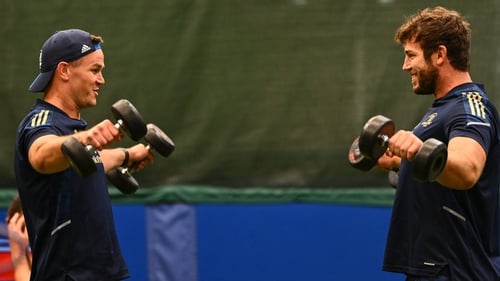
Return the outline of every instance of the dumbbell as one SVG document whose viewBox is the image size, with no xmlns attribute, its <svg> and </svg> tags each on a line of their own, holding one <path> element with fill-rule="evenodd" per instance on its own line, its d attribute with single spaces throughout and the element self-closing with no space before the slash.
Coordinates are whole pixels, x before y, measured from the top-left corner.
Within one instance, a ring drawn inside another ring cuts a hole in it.
<svg viewBox="0 0 500 281">
<path fill-rule="evenodd" d="M 377 164 L 377 160 L 371 159 L 364 156 L 361 152 L 359 148 L 359 137 L 357 137 L 353 142 L 351 146 L 348 154 L 348 158 L 351 165 L 352 166 L 357 169 L 362 171 L 366 171 L 370 170 Z"/>
<path fill-rule="evenodd" d="M 359 136 L 353 142 L 351 146 L 348 154 L 348 158 L 351 166 L 359 170 L 364 171 L 368 171 L 372 169 L 377 164 L 377 160 L 375 160 L 365 157 L 361 152 L 359 148 Z M 395 188 L 397 185 L 397 178 L 398 176 L 396 171 L 390 170 L 388 174 L 388 180 L 390 185 Z"/>
<path fill-rule="evenodd" d="M 359 136 L 353 142 L 350 148 L 348 156 L 349 161 L 352 167 L 362 171 L 368 171 L 372 169 L 377 163 L 378 158 L 374 159 L 365 157 L 361 152 L 359 146 Z M 394 170 L 390 170 L 388 174 L 388 181 L 390 185 L 395 188 L 397 185 L 397 175 Z M 391 124 L 387 124 L 386 126 L 391 126 Z"/>
<path fill-rule="evenodd" d="M 147 132 L 144 137 L 144 139 L 147 143 L 147 148 L 153 150 L 158 151 L 158 153 L 164 157 L 168 157 L 175 149 L 175 145 L 173 142 L 160 128 L 153 124 L 149 123 L 146 127 L 147 127 Z M 109 181 L 124 194 L 131 194 L 135 193 L 139 186 L 138 182 L 131 174 L 135 169 L 134 165 L 130 168 L 126 167 L 119 167 L 115 169 L 108 171 L 106 175 Z"/>
<path fill-rule="evenodd" d="M 378 115 L 369 119 L 365 124 L 359 137 L 359 150 L 363 156 L 375 161 L 383 155 L 387 149 L 389 140 L 395 132 L 393 121 L 385 116 Z M 446 163 L 447 157 L 447 146 L 437 139 L 431 138 L 424 141 L 422 146 L 416 154 L 413 163 L 412 174 L 415 179 L 422 182 L 432 182 L 440 175 Z"/>
<path fill-rule="evenodd" d="M 135 107 L 126 99 L 122 99 L 112 104 L 111 109 L 112 113 L 116 119 L 115 127 L 130 137 L 133 141 L 138 141 L 146 134 L 147 130 L 146 125 L 142 117 Z M 85 146 L 74 137 L 70 137 L 62 144 L 61 149 L 65 157 L 78 174 L 85 177 L 90 175 L 97 170 L 93 157 L 93 155 L 96 149 L 90 145 Z"/>
</svg>

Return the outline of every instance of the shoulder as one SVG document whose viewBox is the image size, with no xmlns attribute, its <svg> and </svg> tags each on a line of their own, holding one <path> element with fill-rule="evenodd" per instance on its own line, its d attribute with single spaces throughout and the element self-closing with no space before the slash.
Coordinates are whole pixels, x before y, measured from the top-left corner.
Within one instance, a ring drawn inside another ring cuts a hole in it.
<svg viewBox="0 0 500 281">
<path fill-rule="evenodd" d="M 47 126 L 51 126 L 53 122 L 53 120 L 54 112 L 48 109 L 38 108 L 37 108 L 33 110 L 26 116 L 25 121 L 25 127 L 29 129 L 34 128 Z"/>
<path fill-rule="evenodd" d="M 74 133 L 75 130 L 83 130 L 87 127 L 87 123 L 83 120 L 72 119 L 68 115 L 54 107 L 39 105 L 31 109 L 31 110 L 25 117 L 19 126 L 18 133 L 21 134 L 24 132 L 51 131 L 57 135 L 65 135 Z"/>
</svg>

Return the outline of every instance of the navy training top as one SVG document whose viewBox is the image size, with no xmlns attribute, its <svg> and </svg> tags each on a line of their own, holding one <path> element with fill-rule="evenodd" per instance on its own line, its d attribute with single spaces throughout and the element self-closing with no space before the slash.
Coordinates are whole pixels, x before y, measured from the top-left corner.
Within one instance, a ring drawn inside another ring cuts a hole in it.
<svg viewBox="0 0 500 281">
<path fill-rule="evenodd" d="M 468 190 L 454 190 L 441 186 L 438 182 L 422 183 L 415 180 L 411 173 L 413 163 L 406 161 L 402 162 L 387 241 L 383 266 L 384 270 L 420 276 L 433 276 L 446 267 L 452 280 L 470 281 L 485 280 L 500 280 L 499 217 L 500 154 L 499 116 L 496 109 L 485 94 L 482 84 L 466 83 L 453 89 L 444 97 L 436 100 L 418 125 L 414 128 L 413 133 L 423 140 L 435 138 L 447 144 L 453 137 L 468 137 L 477 141 L 483 148 L 487 155 L 486 163 L 482 174 L 475 186 Z"/>
<path fill-rule="evenodd" d="M 37 138 L 47 135 L 68 135 L 88 127 L 84 120 L 73 119 L 56 107 L 39 99 L 18 127 L 15 149 L 15 172 L 19 194 L 21 199 L 33 255 L 32 273 L 31 281 L 63 281 L 68 276 L 75 280 L 120 280 L 128 277 L 129 273 L 118 243 L 104 169 L 97 151 L 93 155 L 98 171 L 87 177 L 81 177 L 71 167 L 61 172 L 53 174 L 41 174 L 34 170 L 28 160 L 28 151 L 31 145 Z"/>
</svg>

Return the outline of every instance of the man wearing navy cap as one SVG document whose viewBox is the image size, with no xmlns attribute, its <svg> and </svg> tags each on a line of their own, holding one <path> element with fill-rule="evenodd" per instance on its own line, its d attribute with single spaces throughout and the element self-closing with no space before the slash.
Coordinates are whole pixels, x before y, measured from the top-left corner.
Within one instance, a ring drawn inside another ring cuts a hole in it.
<svg viewBox="0 0 500 281">
<path fill-rule="evenodd" d="M 33 254 L 31 281 L 96 280 L 121 280 L 127 278 L 129 274 L 119 246 L 114 224 L 111 204 L 107 188 L 105 172 L 122 165 L 127 156 L 122 148 L 103 149 L 107 146 L 122 139 L 122 135 L 110 120 L 105 120 L 87 130 L 87 123 L 80 116 L 81 110 L 88 107 L 95 106 L 100 89 L 105 82 L 102 71 L 104 67 L 104 54 L 101 48 L 102 38 L 77 29 L 71 29 L 56 32 L 43 44 L 40 54 L 40 72 L 28 89 L 33 92 L 43 92 L 43 99 L 38 99 L 18 127 L 15 151 L 15 173 Z M 70 137 L 74 137 L 84 145 L 91 145 L 97 149 L 95 160 L 98 172 L 86 177 L 80 176 L 70 165 L 61 151 L 61 144 Z M 141 170 L 148 163 L 153 161 L 152 155 L 144 145 L 139 144 L 126 149 L 130 163 L 139 163 L 137 170 Z"/>
</svg>

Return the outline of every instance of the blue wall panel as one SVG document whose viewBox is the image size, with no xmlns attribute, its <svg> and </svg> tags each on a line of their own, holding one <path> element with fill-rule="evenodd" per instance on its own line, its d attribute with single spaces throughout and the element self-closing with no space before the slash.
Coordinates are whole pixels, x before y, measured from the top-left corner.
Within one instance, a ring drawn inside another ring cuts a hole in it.
<svg viewBox="0 0 500 281">
<path fill-rule="evenodd" d="M 387 229 L 390 216 L 390 208 L 313 204 L 238 205 L 234 204 L 201 205 L 196 205 L 196 239 L 189 239 L 195 243 L 198 269 L 198 281 L 333 281 L 337 280 L 350 281 L 369 280 L 400 281 L 404 279 L 403 275 L 381 272 L 381 266 Z M 132 276 L 128 281 L 148 281 L 146 206 L 142 205 L 114 205 L 115 221 L 123 252 Z M 166 245 L 149 245 L 149 247 L 162 247 Z M 182 280 L 164 280 L 168 281 L 184 281 Z M 174 240 L 168 243 L 179 243 Z M 1 209 L 0 216 L 5 213 Z"/>
<path fill-rule="evenodd" d="M 113 208 L 116 227 L 122 251 L 125 257 L 131 276 L 127 281 L 147 281 L 147 275 L 146 242 L 145 209 L 145 205 L 114 205 Z"/>
<path fill-rule="evenodd" d="M 403 280 L 403 275 L 381 272 L 381 266 L 390 212 L 389 208 L 307 204 L 288 204 L 284 205 L 198 205 L 198 272 L 200 281 L 284 281 L 381 280 Z"/>
</svg>

